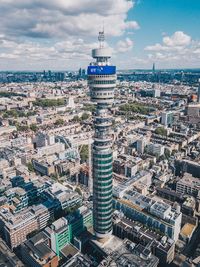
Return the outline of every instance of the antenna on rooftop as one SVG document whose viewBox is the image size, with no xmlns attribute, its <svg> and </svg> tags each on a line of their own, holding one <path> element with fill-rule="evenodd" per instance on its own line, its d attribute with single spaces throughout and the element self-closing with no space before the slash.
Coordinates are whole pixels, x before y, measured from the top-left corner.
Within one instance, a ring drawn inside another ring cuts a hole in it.
<svg viewBox="0 0 200 267">
<path fill-rule="evenodd" d="M 99 31 L 98 39 L 100 47 L 101 48 L 105 47 L 104 46 L 105 37 L 104 30 L 104 21 L 103 23 L 103 27 L 102 31 Z"/>
</svg>

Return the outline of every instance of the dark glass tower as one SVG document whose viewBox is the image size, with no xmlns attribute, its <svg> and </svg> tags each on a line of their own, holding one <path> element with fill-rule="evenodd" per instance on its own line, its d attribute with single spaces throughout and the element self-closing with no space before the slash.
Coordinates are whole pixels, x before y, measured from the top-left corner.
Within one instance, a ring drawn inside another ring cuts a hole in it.
<svg viewBox="0 0 200 267">
<path fill-rule="evenodd" d="M 94 229 L 95 233 L 98 238 L 107 238 L 112 232 L 112 164 L 113 160 L 112 155 L 112 136 L 111 132 L 112 118 L 109 108 L 112 104 L 114 100 L 114 91 L 116 84 L 116 67 L 109 64 L 110 54 L 110 49 L 104 47 L 104 32 L 100 32 L 98 37 L 99 43 L 99 48 L 92 50 L 92 56 L 96 62 L 92 62 L 88 68 L 88 83 L 90 90 L 92 101 L 96 103 L 96 110 L 94 119 L 95 129 L 94 143 L 92 151 L 93 167 L 93 207 Z"/>
</svg>

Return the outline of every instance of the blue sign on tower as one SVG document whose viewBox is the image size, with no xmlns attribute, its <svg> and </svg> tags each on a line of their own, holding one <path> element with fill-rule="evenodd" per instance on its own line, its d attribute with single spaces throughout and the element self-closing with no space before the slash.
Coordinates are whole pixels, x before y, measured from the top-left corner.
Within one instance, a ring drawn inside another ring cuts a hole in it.
<svg viewBox="0 0 200 267">
<path fill-rule="evenodd" d="M 116 72 L 116 66 L 88 66 L 87 74 L 90 75 L 108 75 L 115 74 Z"/>
</svg>

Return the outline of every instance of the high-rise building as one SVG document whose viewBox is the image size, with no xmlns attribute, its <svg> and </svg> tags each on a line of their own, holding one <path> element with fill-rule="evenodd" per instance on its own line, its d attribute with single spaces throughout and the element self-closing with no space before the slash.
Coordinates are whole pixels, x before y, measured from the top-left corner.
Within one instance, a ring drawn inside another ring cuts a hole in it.
<svg viewBox="0 0 200 267">
<path fill-rule="evenodd" d="M 173 123 L 174 119 L 174 113 L 172 112 L 162 112 L 161 115 L 161 124 L 166 126 L 170 126 L 171 127 Z"/>
<path fill-rule="evenodd" d="M 200 103 L 200 78 L 199 80 L 199 84 L 197 94 L 197 102 Z"/>
<path fill-rule="evenodd" d="M 155 63 L 153 63 L 152 72 L 155 73 Z"/>
<path fill-rule="evenodd" d="M 116 67 L 109 64 L 110 54 L 110 49 L 105 47 L 104 46 L 104 31 L 99 32 L 99 48 L 92 50 L 92 56 L 96 61 L 91 63 L 88 67 L 88 84 L 90 88 L 91 96 L 92 101 L 96 103 L 96 109 L 94 121 L 95 127 L 95 131 L 94 142 L 92 151 L 93 165 L 93 207 L 94 229 L 97 238 L 107 238 L 112 232 L 112 163 L 113 159 L 112 152 L 112 135 L 111 133 L 112 117 L 109 111 L 109 108 L 112 104 L 114 100 L 114 89 L 116 85 Z"/>
</svg>

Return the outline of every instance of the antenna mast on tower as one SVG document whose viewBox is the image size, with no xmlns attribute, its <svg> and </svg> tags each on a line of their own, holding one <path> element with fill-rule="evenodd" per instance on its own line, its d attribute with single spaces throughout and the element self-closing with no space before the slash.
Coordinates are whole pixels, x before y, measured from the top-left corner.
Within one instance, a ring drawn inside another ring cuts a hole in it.
<svg viewBox="0 0 200 267">
<path fill-rule="evenodd" d="M 103 48 L 104 46 L 105 37 L 104 30 L 104 24 L 103 27 L 102 31 L 99 31 L 98 39 L 100 48 Z"/>
</svg>

